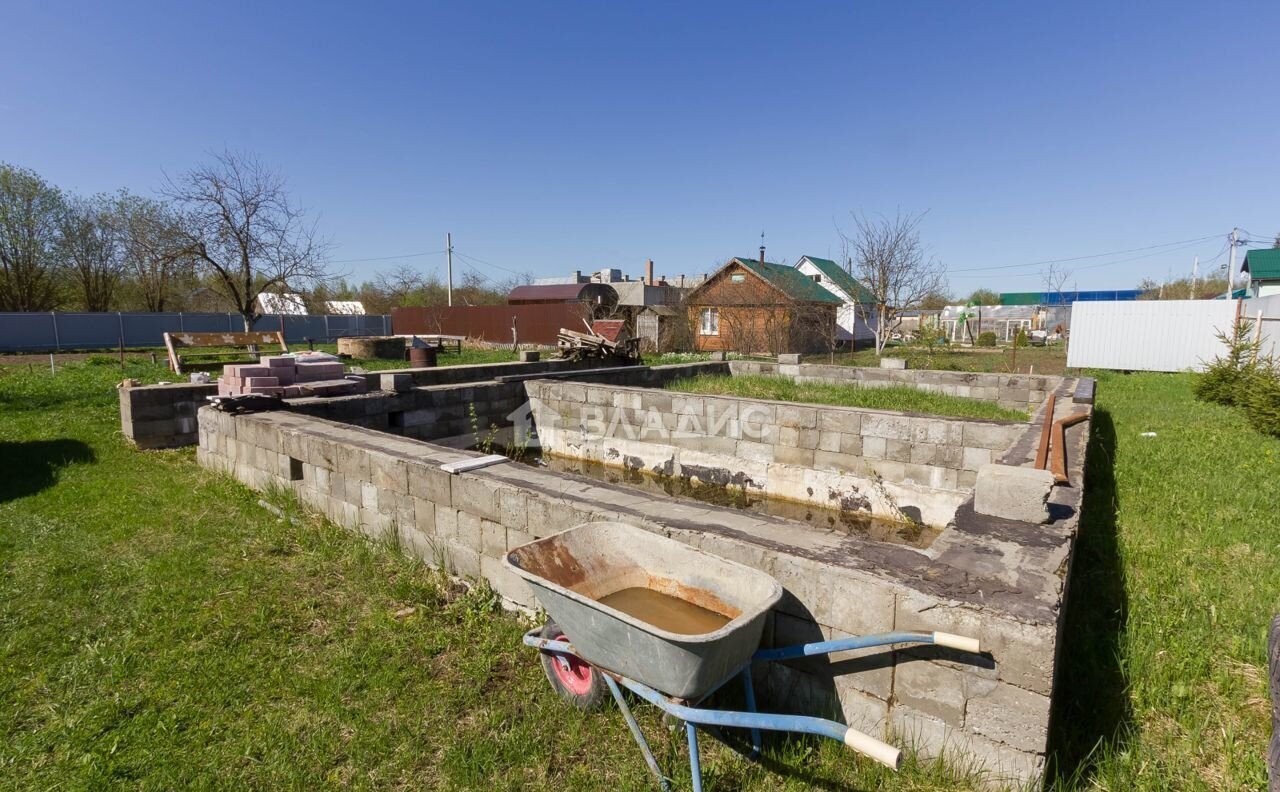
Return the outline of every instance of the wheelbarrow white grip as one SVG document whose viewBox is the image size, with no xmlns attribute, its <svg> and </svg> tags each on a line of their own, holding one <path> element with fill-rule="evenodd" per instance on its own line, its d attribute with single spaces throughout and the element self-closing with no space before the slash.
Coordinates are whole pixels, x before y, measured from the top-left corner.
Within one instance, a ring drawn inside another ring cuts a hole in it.
<svg viewBox="0 0 1280 792">
<path fill-rule="evenodd" d="M 941 632 L 933 632 L 933 639 L 934 644 L 966 652 L 977 654 L 981 652 L 980 643 L 979 639 L 962 636 Z"/>
<path fill-rule="evenodd" d="M 877 761 L 896 771 L 899 769 L 901 758 L 901 751 L 897 748 L 859 731 L 853 728 L 847 728 L 843 741 L 848 747 Z"/>
</svg>

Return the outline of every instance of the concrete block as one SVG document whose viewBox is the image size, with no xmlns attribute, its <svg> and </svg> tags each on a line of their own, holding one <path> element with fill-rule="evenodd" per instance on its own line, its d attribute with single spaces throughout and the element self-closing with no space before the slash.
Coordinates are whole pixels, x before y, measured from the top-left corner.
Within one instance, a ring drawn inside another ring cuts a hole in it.
<svg viewBox="0 0 1280 792">
<path fill-rule="evenodd" d="M 435 534 L 438 539 L 456 542 L 458 531 L 458 512 L 451 508 L 446 508 L 437 503 L 435 511 Z"/>
<path fill-rule="evenodd" d="M 997 679 L 1046 696 L 1051 693 L 1056 626 L 1022 623 L 986 610 L 978 610 L 949 603 L 919 592 L 905 591 L 898 596 L 895 629 L 906 631 L 940 631 L 980 638 L 983 650 L 994 661 Z"/>
<path fill-rule="evenodd" d="M 372 483 L 380 489 L 399 494 L 408 494 L 407 464 L 403 459 L 383 453 L 371 452 L 369 456 L 371 479 Z"/>
<path fill-rule="evenodd" d="M 778 355 L 777 361 L 779 365 L 799 365 L 801 362 L 801 354 L 792 353 Z"/>
<path fill-rule="evenodd" d="M 887 729 L 889 718 L 889 702 L 856 687 L 858 676 L 838 673 L 833 680 L 844 723 L 872 736 L 883 737 Z"/>
<path fill-rule="evenodd" d="M 412 374 L 401 372 L 393 372 L 381 374 L 379 380 L 379 386 L 382 391 L 400 393 L 410 391 L 414 386 L 414 380 Z"/>
<path fill-rule="evenodd" d="M 776 423 L 783 428 L 816 429 L 818 410 L 810 407 L 787 405 L 775 405 L 776 415 Z"/>
<path fill-rule="evenodd" d="M 911 418 L 879 414 L 867 414 L 862 416 L 861 425 L 861 433 L 864 438 L 873 437 L 898 440 L 910 440 L 912 433 Z"/>
<path fill-rule="evenodd" d="M 507 545 L 506 528 L 499 523 L 488 520 L 482 520 L 480 528 L 481 534 L 481 555 L 492 558 L 500 558 L 506 553 Z"/>
<path fill-rule="evenodd" d="M 536 362 L 540 360 L 540 352 L 536 350 L 522 350 L 517 354 L 519 355 L 518 360 L 523 363 Z"/>
<path fill-rule="evenodd" d="M 419 498 L 413 498 L 414 510 L 414 527 L 424 535 L 433 537 L 437 534 L 436 511 L 436 505 L 430 501 Z"/>
<path fill-rule="evenodd" d="M 976 471 L 991 463 L 993 458 L 993 452 L 985 448 L 963 447 L 962 452 L 961 468 Z"/>
<path fill-rule="evenodd" d="M 481 556 L 478 551 L 455 543 L 445 543 L 444 550 L 447 566 L 452 573 L 460 577 L 477 579 L 482 575 Z"/>
<path fill-rule="evenodd" d="M 453 502 L 459 507 L 477 516 L 500 522 L 501 517 L 497 504 L 497 491 L 499 487 L 494 480 L 483 476 L 482 472 L 474 474 L 466 473 L 454 476 L 451 481 Z"/>
<path fill-rule="evenodd" d="M 1050 517 L 1047 502 L 1055 482 L 1053 474 L 1046 470 L 990 464 L 979 467 L 975 486 L 974 507 L 978 513 L 1021 522 L 1038 523 L 1048 522 Z M 971 449 L 966 449 L 966 455 Z"/>
<path fill-rule="evenodd" d="M 482 553 L 483 545 L 483 530 L 481 518 L 466 511 L 458 510 L 457 515 L 457 526 L 455 536 L 455 540 L 458 545 L 474 550 L 478 553 Z"/>
<path fill-rule="evenodd" d="M 879 363 L 880 368 L 894 370 L 903 370 L 907 368 L 907 360 L 903 358 L 881 357 Z"/>
<path fill-rule="evenodd" d="M 500 517 L 500 522 L 509 529 L 523 532 L 529 524 L 529 494 L 523 490 L 515 488 L 504 488 L 498 491 L 498 506 Z"/>
<path fill-rule="evenodd" d="M 495 591 L 505 599 L 524 607 L 533 608 L 538 606 L 536 598 L 527 583 L 504 566 L 500 559 L 482 555 L 479 561 L 481 574 Z"/>
<path fill-rule="evenodd" d="M 971 697 L 968 702 L 965 726 L 967 731 L 973 731 L 1023 751 L 1042 753 L 1046 747 L 1050 708 L 1049 696 L 1034 693 L 1012 685 L 1002 683 L 996 685 L 985 695 Z"/>
<path fill-rule="evenodd" d="M 1003 451 L 1008 448 L 1027 427 L 1023 424 L 996 424 L 976 422 L 969 422 L 964 424 L 963 435 L 963 444 L 968 447 L 985 448 L 994 451 Z"/>
<path fill-rule="evenodd" d="M 957 727 L 964 726 L 966 697 L 964 675 L 958 670 L 934 663 L 922 657 L 898 653 L 894 680 L 894 700 Z"/>
<path fill-rule="evenodd" d="M 885 458 L 891 461 L 902 462 L 906 463 L 911 461 L 912 451 L 912 444 L 907 440 L 888 439 L 886 442 Z"/>
<path fill-rule="evenodd" d="M 445 508 L 454 503 L 451 494 L 451 484 L 452 476 L 436 467 L 434 463 L 411 463 L 406 465 L 406 471 L 408 479 L 408 494 L 426 500 Z"/>
</svg>

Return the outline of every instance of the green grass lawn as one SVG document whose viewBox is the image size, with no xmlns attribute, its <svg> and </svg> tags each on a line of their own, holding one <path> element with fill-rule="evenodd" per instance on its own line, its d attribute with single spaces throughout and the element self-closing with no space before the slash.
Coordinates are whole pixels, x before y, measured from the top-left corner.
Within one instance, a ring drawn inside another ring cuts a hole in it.
<svg viewBox="0 0 1280 792">
<path fill-rule="evenodd" d="M 302 513 L 278 495 L 286 520 L 258 506 L 259 494 L 195 465 L 193 451 L 136 452 L 120 437 L 114 383 L 126 375 L 154 382 L 165 370 L 135 360 L 122 372 L 117 364 L 73 364 L 51 377 L 45 368 L 0 368 L 0 788 L 205 788 L 652 789 L 646 769 L 618 713 L 580 714 L 552 698 L 531 651 L 518 644 L 525 624 L 495 611 L 493 597 L 483 587 L 464 594 L 418 563 Z M 1280 607 L 1280 540 L 1271 488 L 1280 477 L 1280 442 L 1257 435 L 1228 409 L 1193 402 L 1188 375 L 1102 376 L 1087 498 L 1063 655 L 1063 708 L 1055 736 L 1065 765 L 1061 789 L 1260 789 L 1269 728 L 1264 647 L 1266 622 Z M 708 790 L 838 789 L 949 790 L 978 788 L 975 781 L 944 765 L 909 766 L 895 777 L 827 741 L 772 741 L 764 765 L 751 764 L 709 739 L 703 741 Z M 651 708 L 639 707 L 642 722 L 663 764 L 686 789 L 684 735 L 666 731 Z"/>
<path fill-rule="evenodd" d="M 788 378 L 768 375 L 703 375 L 675 380 L 665 386 L 667 390 L 714 395 L 724 395 L 758 399 L 922 413 L 943 416 L 1017 421 L 1029 420 L 1026 412 L 1005 408 L 991 402 L 924 391 L 909 386 L 871 387 L 822 383 L 798 383 Z"/>
<path fill-rule="evenodd" d="M 1023 347 L 1016 350 L 1011 346 L 992 348 L 974 348 L 955 344 L 926 347 L 918 344 L 888 345 L 884 351 L 886 357 L 907 358 L 909 368 L 962 371 L 1058 375 L 1064 374 L 1066 364 L 1066 347 L 1062 344 L 1044 347 Z M 827 354 L 805 355 L 804 362 L 808 363 L 848 365 L 866 367 L 878 367 L 879 359 L 872 348 L 850 352 L 837 352 L 833 355 Z"/>
</svg>

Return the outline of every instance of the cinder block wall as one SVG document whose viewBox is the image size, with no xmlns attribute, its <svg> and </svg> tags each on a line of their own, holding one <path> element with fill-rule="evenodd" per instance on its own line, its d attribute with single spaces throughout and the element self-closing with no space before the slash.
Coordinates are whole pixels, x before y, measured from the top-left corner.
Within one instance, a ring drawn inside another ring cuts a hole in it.
<svg viewBox="0 0 1280 792">
<path fill-rule="evenodd" d="M 218 393 L 216 384 L 173 383 L 175 384 L 118 388 L 122 432 L 140 449 L 173 448 L 195 444 L 198 440 L 196 411 L 207 403 L 207 397 Z"/>
<path fill-rule="evenodd" d="M 579 381 L 561 382 L 540 379 L 526 383 L 541 448 L 556 454 L 756 490 L 772 496 L 899 519 L 905 516 L 933 525 L 945 525 L 972 490 L 978 468 L 997 459 L 1030 427 L 1027 422 L 965 420 L 852 408 L 690 394 Z"/>
<path fill-rule="evenodd" d="M 787 377 L 800 382 L 855 383 L 864 387 L 879 387 L 903 385 L 919 389 L 997 403 L 1010 408 L 1033 411 L 1065 380 L 1061 376 L 1005 374 L 927 370 L 869 368 L 835 365 L 809 364 L 790 365 L 765 362 L 734 360 L 728 363 L 733 374 L 761 374 Z"/>
<path fill-rule="evenodd" d="M 584 522 L 603 519 L 629 522 L 771 573 L 788 591 L 765 631 L 766 646 L 891 630 L 939 630 L 979 636 L 990 653 L 981 658 L 932 648 L 868 652 L 757 667 L 763 697 L 774 709 L 831 716 L 934 756 L 944 750 L 970 757 L 988 767 L 994 780 L 1027 781 L 1043 770 L 1062 596 L 1060 570 L 1069 563 L 1075 521 L 1045 526 L 973 526 L 967 513 L 926 552 L 822 532 L 779 518 L 649 496 L 619 487 L 510 463 L 450 477 L 438 465 L 476 455 L 287 412 L 232 416 L 206 408 L 200 412 L 200 462 L 258 489 L 282 486 L 338 524 L 373 537 L 394 539 L 406 552 L 462 575 L 484 576 L 504 598 L 532 605 L 529 589 L 500 565 L 507 549 Z M 1073 436 L 1072 458 L 1083 464 L 1084 432 Z"/>
</svg>

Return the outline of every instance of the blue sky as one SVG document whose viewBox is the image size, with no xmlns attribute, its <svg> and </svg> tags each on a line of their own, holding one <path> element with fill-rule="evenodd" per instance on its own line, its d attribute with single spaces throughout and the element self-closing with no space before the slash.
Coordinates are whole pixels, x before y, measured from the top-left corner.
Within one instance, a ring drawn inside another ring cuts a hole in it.
<svg viewBox="0 0 1280 792">
<path fill-rule="evenodd" d="M 1280 230 L 1280 65 L 1275 56 L 1280 4 L 676 3 L 237 4 L 8 2 L 0 12 L 7 47 L 0 48 L 0 159 L 34 169 L 64 188 L 87 193 L 126 187 L 143 194 L 222 147 L 252 151 L 286 175 L 298 201 L 317 217 L 338 261 L 442 250 L 446 230 L 474 268 L 498 280 L 512 270 L 548 275 L 612 266 L 639 275 L 647 257 L 666 275 L 707 271 L 730 256 L 754 253 L 762 230 L 772 260 L 839 253 L 836 223 L 848 225 L 849 212 L 928 211 L 923 239 L 950 270 L 951 291 L 1039 289 L 1041 266 L 1013 266 L 1214 236 L 1200 242 L 1066 263 L 1078 288 L 1129 288 L 1141 278 L 1188 274 L 1194 253 L 1207 260 L 1225 250 L 1224 234 L 1237 225 L 1266 240 Z M 399 262 L 443 271 L 443 255 L 341 264 L 357 280 Z"/>
</svg>

